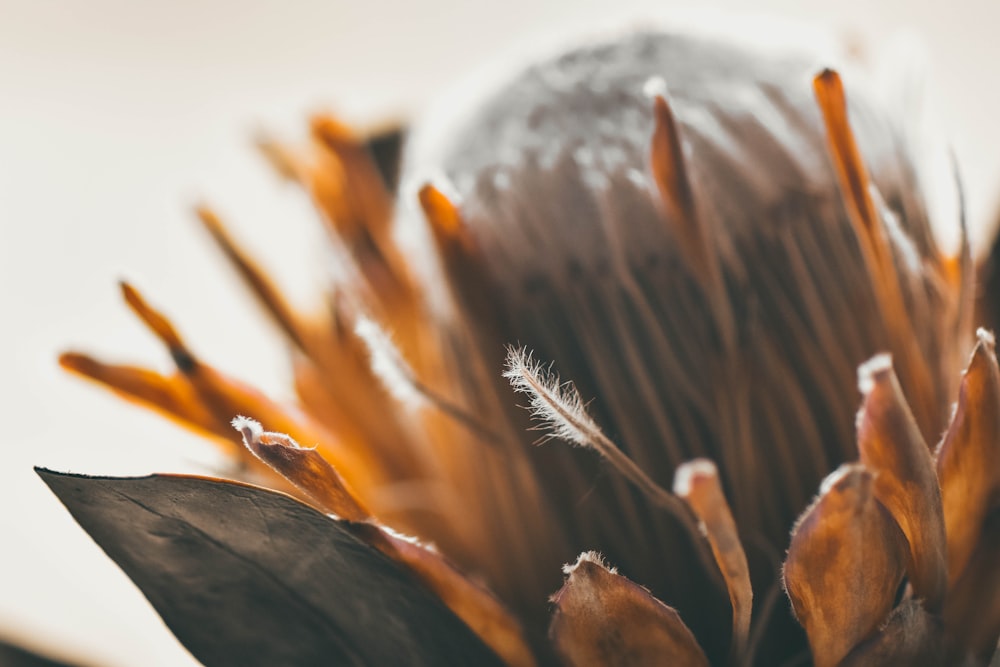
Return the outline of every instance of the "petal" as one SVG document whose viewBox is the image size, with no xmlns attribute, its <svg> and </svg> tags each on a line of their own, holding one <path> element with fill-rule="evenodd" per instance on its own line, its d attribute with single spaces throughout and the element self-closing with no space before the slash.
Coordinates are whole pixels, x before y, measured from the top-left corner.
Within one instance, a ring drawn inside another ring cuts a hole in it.
<svg viewBox="0 0 1000 667">
<path fill-rule="evenodd" d="M 677 667 L 707 667 L 709 663 L 693 635 L 674 610 L 653 597 L 647 590 L 606 567 L 594 552 L 581 554 L 575 565 L 566 567 L 567 578 L 565 584 L 552 598 L 556 606 L 550 630 L 550 635 L 563 662 L 573 667 L 612 665 L 624 667 L 668 664 Z"/>
<path fill-rule="evenodd" d="M 928 610 L 934 612 L 940 609 L 947 585 L 946 542 L 940 490 L 931 454 L 907 405 L 888 355 L 878 355 L 859 368 L 859 384 L 864 395 L 864 402 L 857 419 L 858 444 L 861 463 L 874 473 L 874 495 L 893 516 L 909 542 L 910 556 L 907 568 L 909 579 L 916 596 L 924 599 Z"/>
<path fill-rule="evenodd" d="M 975 665 L 986 665 L 997 651 L 998 641 L 1000 637 L 1000 569 L 997 565 L 1000 561 L 1000 511 L 994 511 L 984 522 L 980 539 L 962 573 L 950 591 L 943 613 L 948 649 L 952 660 L 950 664 Z"/>
<path fill-rule="evenodd" d="M 939 667 L 945 664 L 955 664 L 945 661 L 942 651 L 940 621 L 926 612 L 921 603 L 915 600 L 907 600 L 896 609 L 884 627 L 870 640 L 859 646 L 841 663 L 839 667 Z"/>
<path fill-rule="evenodd" d="M 949 582 L 953 584 L 962 572 L 981 536 L 983 521 L 1000 498 L 1000 375 L 991 335 L 980 329 L 979 340 L 963 378 L 954 416 L 937 454 L 937 472 L 940 483 L 947 541 Z"/>
<path fill-rule="evenodd" d="M 784 581 L 794 613 L 807 632 L 816 667 L 835 665 L 858 643 L 876 631 L 889 614 L 904 573 L 906 558 L 906 541 L 890 515 L 875 497 L 872 473 L 859 464 L 845 464 L 824 480 L 819 499 L 807 510 L 794 528 L 784 570 Z"/>
<path fill-rule="evenodd" d="M 62 474 L 40 469 L 36 470 L 81 525 L 140 588 L 179 640 L 205 665 L 379 665 L 502 664 L 497 656 L 470 631 L 455 615 L 396 564 L 352 535 L 349 527 L 285 495 L 247 485 L 195 477 L 94 478 Z"/>
<path fill-rule="evenodd" d="M 675 473 L 674 492 L 686 502 L 698 518 L 710 545 L 720 571 L 725 579 L 733 612 L 733 641 L 730 651 L 731 656 L 737 657 L 743 655 L 749 636 L 753 598 L 753 594 L 747 558 L 740 540 L 736 525 L 723 491 L 715 465 L 707 459 L 700 459 L 683 464 Z"/>
<path fill-rule="evenodd" d="M 352 532 L 365 542 L 408 569 L 430 590 L 434 593 L 511 666 L 532 667 L 535 661 L 518 622 L 486 589 L 473 583 L 439 554 L 410 539 L 388 531 L 375 524 L 363 524 L 352 527 Z M 314 449 L 301 448 L 287 435 L 263 432 L 259 424 L 245 418 L 238 418 L 232 423 L 243 435 L 246 446 L 272 468 L 305 493 L 322 509 L 350 521 L 373 521 L 371 514 L 351 492 L 334 468 Z"/>
</svg>

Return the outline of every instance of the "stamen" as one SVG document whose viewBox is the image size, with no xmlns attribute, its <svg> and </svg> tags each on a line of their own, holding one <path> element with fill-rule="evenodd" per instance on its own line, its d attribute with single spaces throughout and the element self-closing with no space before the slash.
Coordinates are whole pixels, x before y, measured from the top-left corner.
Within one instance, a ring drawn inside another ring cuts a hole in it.
<svg viewBox="0 0 1000 667">
<path fill-rule="evenodd" d="M 524 348 L 509 348 L 504 375 L 516 391 L 528 395 L 533 418 L 543 423 L 545 428 L 552 432 L 546 437 L 555 437 L 596 451 L 617 471 L 633 484 L 655 504 L 673 510 L 682 516 L 686 514 L 682 504 L 678 498 L 658 485 L 613 442 L 608 438 L 588 414 L 579 393 L 571 382 L 561 383 L 558 377 L 532 358 L 531 354 Z"/>
</svg>

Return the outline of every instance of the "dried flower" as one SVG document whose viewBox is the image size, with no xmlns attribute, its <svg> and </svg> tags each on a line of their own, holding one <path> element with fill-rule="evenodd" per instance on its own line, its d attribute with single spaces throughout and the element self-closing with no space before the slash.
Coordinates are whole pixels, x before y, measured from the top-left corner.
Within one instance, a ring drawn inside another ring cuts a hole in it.
<svg viewBox="0 0 1000 667">
<path fill-rule="evenodd" d="M 209 209 L 198 212 L 212 235 L 293 345 L 298 407 L 282 406 L 206 364 L 133 287 L 122 285 L 126 302 L 167 347 L 178 371 L 170 376 L 66 353 L 61 364 L 223 442 L 240 465 L 229 473 L 277 491 L 221 480 L 173 476 L 113 480 L 39 472 L 86 530 L 137 583 L 181 641 L 205 664 L 783 664 L 988 664 L 999 638 L 1000 379 L 992 337 L 981 330 L 970 363 L 973 269 L 965 242 L 956 258 L 944 255 L 932 232 L 906 128 L 861 91 L 847 100 L 840 76 L 799 51 L 766 52 L 696 33 L 647 31 L 582 45 L 522 72 L 460 113 L 446 114 L 418 131 L 402 165 L 400 197 L 362 138 L 332 118 L 315 118 L 308 147 L 261 144 L 274 165 L 311 194 L 345 260 L 348 278 L 333 287 L 327 312 L 310 316 L 294 311 Z M 531 447 L 530 427 L 583 448 Z M 856 421 L 855 368 L 864 400 Z M 430 540 L 441 550 L 407 538 L 389 527 Z M 526 395 L 530 410 L 519 409 L 514 391 Z"/>
</svg>

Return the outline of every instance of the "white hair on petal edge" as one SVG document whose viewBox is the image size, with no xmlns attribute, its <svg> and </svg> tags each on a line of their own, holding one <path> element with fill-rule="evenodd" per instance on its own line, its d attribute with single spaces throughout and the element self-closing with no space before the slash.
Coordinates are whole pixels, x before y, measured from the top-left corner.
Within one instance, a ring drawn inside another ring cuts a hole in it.
<svg viewBox="0 0 1000 667">
<path fill-rule="evenodd" d="M 867 396 L 875 386 L 875 382 L 878 377 L 892 370 L 892 358 L 890 354 L 886 353 L 881 353 L 874 356 L 862 364 L 858 368 L 858 387 L 862 394 Z"/>
<path fill-rule="evenodd" d="M 233 428 L 241 433 L 247 446 L 250 446 L 261 438 L 264 432 L 261 424 L 256 420 L 240 415 L 232 419 L 231 424 Z"/>
</svg>

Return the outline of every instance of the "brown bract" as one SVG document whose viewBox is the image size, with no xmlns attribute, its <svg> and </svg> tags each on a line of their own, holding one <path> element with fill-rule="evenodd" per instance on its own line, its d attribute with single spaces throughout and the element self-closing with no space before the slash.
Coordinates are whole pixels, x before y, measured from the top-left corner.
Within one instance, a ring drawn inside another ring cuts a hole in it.
<svg viewBox="0 0 1000 667">
<path fill-rule="evenodd" d="M 709 663 L 694 637 L 673 609 L 652 597 L 647 590 L 608 569 L 597 554 L 587 552 L 580 556 L 576 563 L 565 568 L 567 579 L 564 585 L 552 598 L 555 608 L 550 634 L 556 649 L 567 665 L 574 667 L 597 667 L 603 665 L 634 667 L 670 664 L 679 667 L 707 667 Z"/>
</svg>

